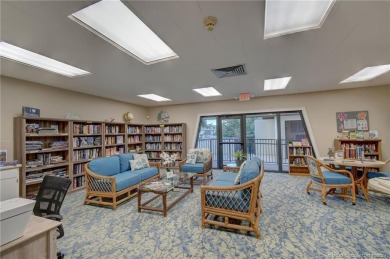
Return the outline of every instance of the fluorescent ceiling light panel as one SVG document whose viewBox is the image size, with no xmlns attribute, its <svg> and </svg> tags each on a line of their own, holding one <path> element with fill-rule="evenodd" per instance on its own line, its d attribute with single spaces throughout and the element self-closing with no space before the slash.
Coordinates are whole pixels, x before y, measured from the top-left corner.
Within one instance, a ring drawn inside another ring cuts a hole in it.
<svg viewBox="0 0 390 259">
<path fill-rule="evenodd" d="M 167 45 L 146 25 L 128 8 L 120 0 L 103 0 L 72 14 L 73 15 L 67 16 L 128 54 L 147 65 L 175 58 L 179 56 Z"/>
<path fill-rule="evenodd" d="M 264 91 L 277 90 L 284 89 L 286 88 L 288 84 L 291 79 L 291 77 L 283 77 L 285 78 L 280 78 L 264 80 Z"/>
<path fill-rule="evenodd" d="M 137 96 L 152 100 L 160 102 L 161 101 L 172 101 L 169 99 L 165 98 L 158 95 L 152 94 L 147 94 L 143 95 L 139 95 Z"/>
<path fill-rule="evenodd" d="M 284 35 L 308 30 L 320 28 L 325 20 L 333 5 L 336 0 L 304 0 L 298 1 L 292 0 L 288 1 L 276 0 L 266 0 L 265 14 L 264 35 L 265 39 Z"/>
<path fill-rule="evenodd" d="M 0 43 L 0 56 L 3 58 L 9 59 L 13 61 L 18 62 L 38 68 L 69 77 L 73 77 L 90 74 L 90 72 L 82 70 L 77 68 L 58 61 L 47 57 L 24 49 L 10 44 L 2 41 Z"/>
<path fill-rule="evenodd" d="M 219 96 L 222 94 L 218 92 L 215 88 L 211 87 L 205 87 L 207 88 L 202 88 L 194 89 L 192 90 L 204 96 L 205 97 Z"/>
<path fill-rule="evenodd" d="M 390 71 L 390 64 L 386 65 L 383 65 L 370 67 L 366 67 L 350 77 L 340 82 L 341 83 L 359 82 L 362 81 L 368 81 L 375 78 L 380 76 Z"/>
</svg>

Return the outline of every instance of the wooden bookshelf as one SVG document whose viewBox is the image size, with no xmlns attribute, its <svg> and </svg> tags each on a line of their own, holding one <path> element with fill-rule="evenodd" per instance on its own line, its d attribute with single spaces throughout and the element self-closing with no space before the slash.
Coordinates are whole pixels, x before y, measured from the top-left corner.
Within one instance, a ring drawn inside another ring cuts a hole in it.
<svg viewBox="0 0 390 259">
<path fill-rule="evenodd" d="M 363 140 L 357 139 L 335 139 L 334 142 L 335 151 L 342 150 L 344 151 L 344 158 L 349 159 L 357 159 L 356 156 L 356 152 L 352 151 L 358 147 L 361 147 L 364 153 L 364 158 L 367 159 L 371 159 L 378 160 L 382 161 L 382 156 L 381 139 L 361 139 Z M 348 151 L 350 150 L 351 152 Z"/>
<path fill-rule="evenodd" d="M 76 190 L 85 187 L 85 176 L 84 165 L 90 161 L 96 158 L 103 156 L 103 138 L 104 140 L 103 131 L 104 123 L 99 121 L 71 121 L 72 129 L 72 140 L 71 147 L 72 153 L 71 170 L 72 168 L 71 177 L 72 183 L 71 190 Z"/>
<path fill-rule="evenodd" d="M 124 123 L 105 123 L 104 126 L 104 155 L 107 156 L 111 156 L 126 152 L 126 124 Z"/>
<path fill-rule="evenodd" d="M 157 124 L 152 125 L 117 123 L 111 122 L 57 119 L 45 118 L 15 117 L 14 121 L 15 125 L 15 157 L 22 165 L 20 172 L 20 196 L 31 198 L 38 192 L 43 176 L 48 174 L 71 178 L 72 182 L 69 192 L 85 188 L 85 178 L 84 165 L 93 159 L 104 156 L 109 156 L 119 153 L 131 152 L 146 153 L 151 161 L 161 161 L 161 152 L 178 153 L 181 160 L 186 157 L 186 147 L 185 124 L 180 123 L 163 125 Z"/>
<path fill-rule="evenodd" d="M 186 128 L 184 123 L 171 123 L 169 124 L 163 124 L 145 125 L 144 135 L 145 139 L 145 152 L 148 156 L 149 160 L 154 161 L 161 161 L 161 153 L 165 152 L 169 154 L 176 153 L 178 154 L 179 160 L 186 159 L 186 138 L 185 131 L 186 133 Z M 176 165 L 173 167 L 178 168 L 178 161 L 176 161 Z"/>
<path fill-rule="evenodd" d="M 56 175 L 62 177 L 70 177 L 71 173 L 71 155 L 69 143 L 71 138 L 70 129 L 70 122 L 66 120 L 39 118 L 18 117 L 14 118 L 15 130 L 15 158 L 20 161 L 21 165 L 20 175 L 20 187 L 19 192 L 21 197 L 34 197 L 38 191 L 44 175 Z"/>
<path fill-rule="evenodd" d="M 312 150 L 311 146 L 290 146 L 288 147 L 289 159 L 289 174 L 294 175 L 309 175 L 309 169 L 305 159 L 305 155 L 312 155 Z"/>
<path fill-rule="evenodd" d="M 127 152 L 135 152 L 142 153 L 145 151 L 144 142 L 144 125 L 140 124 L 127 124 L 126 135 L 127 133 Z"/>
</svg>

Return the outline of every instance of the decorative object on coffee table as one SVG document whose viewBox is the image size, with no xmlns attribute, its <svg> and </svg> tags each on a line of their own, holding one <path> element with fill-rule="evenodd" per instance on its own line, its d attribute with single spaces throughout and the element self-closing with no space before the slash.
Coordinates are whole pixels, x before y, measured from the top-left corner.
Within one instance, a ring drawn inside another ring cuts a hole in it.
<svg viewBox="0 0 390 259">
<path fill-rule="evenodd" d="M 179 158 L 177 153 L 172 153 L 170 154 L 166 152 L 162 152 L 161 155 L 161 157 L 163 160 L 162 164 L 166 167 L 167 172 L 169 172 L 171 168 L 175 166 L 175 161 Z"/>
</svg>

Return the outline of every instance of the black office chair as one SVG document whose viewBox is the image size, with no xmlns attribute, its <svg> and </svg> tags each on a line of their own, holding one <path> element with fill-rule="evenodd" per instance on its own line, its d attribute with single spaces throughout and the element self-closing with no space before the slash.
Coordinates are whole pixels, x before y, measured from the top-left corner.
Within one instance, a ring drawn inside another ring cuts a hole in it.
<svg viewBox="0 0 390 259">
<path fill-rule="evenodd" d="M 60 209 L 63 202 L 66 194 L 71 183 L 71 179 L 61 177 L 53 176 L 45 176 L 39 190 L 36 198 L 36 202 L 33 211 L 34 215 L 58 221 L 60 221 L 64 218 L 60 215 Z M 56 228 L 58 233 L 57 238 L 58 239 L 64 236 L 64 230 L 62 224 Z M 64 256 L 62 253 L 58 252 L 57 255 L 58 258 L 63 258 Z"/>
</svg>

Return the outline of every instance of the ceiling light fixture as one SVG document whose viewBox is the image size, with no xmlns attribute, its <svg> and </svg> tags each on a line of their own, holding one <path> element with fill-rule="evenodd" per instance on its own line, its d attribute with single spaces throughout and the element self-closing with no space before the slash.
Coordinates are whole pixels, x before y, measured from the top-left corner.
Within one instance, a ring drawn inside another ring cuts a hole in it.
<svg viewBox="0 0 390 259">
<path fill-rule="evenodd" d="M 281 36 L 284 35 L 308 30 L 320 28 L 324 22 L 332 7 L 336 0 L 304 1 L 284 1 L 266 0 L 265 13 L 264 35 L 264 39 Z"/>
<path fill-rule="evenodd" d="M 343 83 L 347 83 L 364 81 L 368 81 L 375 78 L 380 76 L 390 71 L 390 63 L 386 65 L 374 66 L 370 67 L 366 67 L 350 77 L 340 82 L 340 84 Z"/>
<path fill-rule="evenodd" d="M 166 44 L 145 24 L 128 8 L 120 0 L 103 0 L 70 15 L 68 17 L 102 38 L 126 53 L 147 65 L 180 57 Z"/>
<path fill-rule="evenodd" d="M 13 45 L 2 41 L 0 43 L 0 57 L 7 59 L 37 68 L 41 69 L 58 74 L 69 77 L 73 77 L 91 74 L 90 72 L 77 68 L 53 59 L 30 51 Z"/>
<path fill-rule="evenodd" d="M 204 24 L 207 28 L 208 31 L 212 31 L 214 30 L 214 26 L 215 26 L 217 22 L 217 18 L 212 16 L 209 16 L 204 19 Z"/>
<path fill-rule="evenodd" d="M 152 100 L 159 102 L 164 101 L 170 101 L 172 100 L 164 97 L 158 96 L 160 95 L 150 94 L 145 94 L 143 95 L 137 95 L 140 97 Z"/>
<path fill-rule="evenodd" d="M 291 79 L 291 77 L 283 77 L 285 78 L 280 78 L 270 79 L 264 80 L 264 91 L 276 90 L 285 89 Z"/>
<path fill-rule="evenodd" d="M 204 96 L 204 97 L 221 96 L 222 94 L 218 92 L 215 88 L 211 87 L 207 87 L 205 88 L 201 88 L 193 89 L 193 91 L 194 91 Z"/>
</svg>

